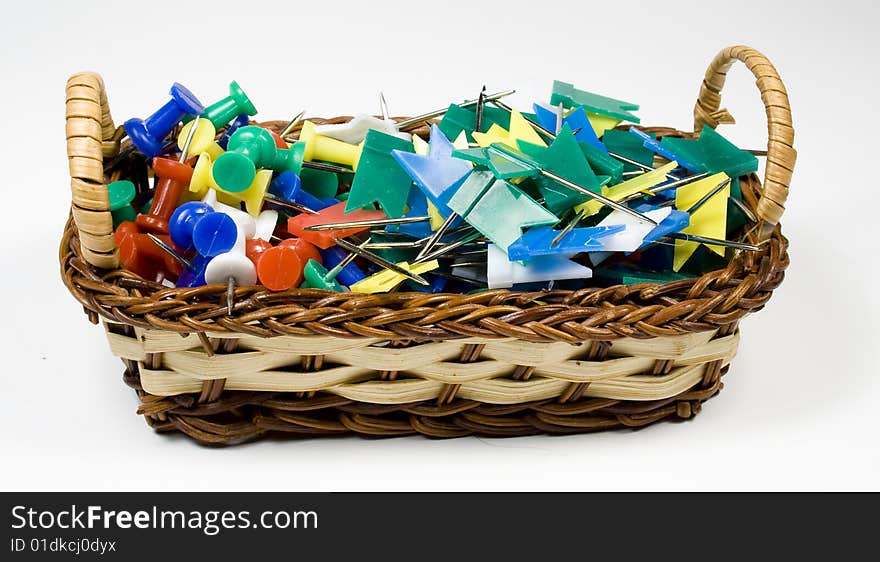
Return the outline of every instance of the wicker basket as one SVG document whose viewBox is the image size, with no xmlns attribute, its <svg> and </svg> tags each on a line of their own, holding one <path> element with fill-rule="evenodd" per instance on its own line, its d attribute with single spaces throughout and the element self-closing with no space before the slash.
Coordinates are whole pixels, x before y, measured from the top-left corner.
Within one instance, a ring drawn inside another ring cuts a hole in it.
<svg viewBox="0 0 880 562">
<path fill-rule="evenodd" d="M 123 133 L 112 120 L 102 79 L 95 73 L 76 73 L 67 83 L 66 129 L 73 205 L 60 247 L 62 279 L 94 324 L 102 317 L 111 350 L 125 365 L 124 381 L 137 391 L 146 423 L 160 431 L 180 431 L 201 442 L 233 443 L 269 434 L 326 435 L 354 432 L 375 437 L 418 433 L 433 437 L 478 435 L 513 436 L 540 433 L 567 433 L 642 426 L 659 420 L 692 418 L 706 400 L 717 393 L 739 342 L 737 323 L 747 314 L 762 308 L 781 281 L 788 263 L 787 243 L 778 226 L 796 157 L 787 91 L 771 63 L 760 52 L 741 46 L 724 49 L 708 67 L 695 108 L 695 129 L 733 120 L 719 105 L 727 71 L 737 59 L 753 72 L 767 110 L 769 135 L 765 182 L 753 175 L 742 179 L 743 197 L 761 221 L 743 239 L 761 245 L 760 252 L 742 252 L 724 268 L 693 279 L 598 288 L 528 292 L 492 290 L 471 295 L 406 293 L 368 295 L 299 289 L 276 294 L 257 286 L 236 288 L 232 314 L 228 314 L 224 286 L 169 289 L 119 268 L 105 186 L 105 166 L 119 152 Z M 664 128 L 648 129 L 663 135 L 694 136 Z"/>
</svg>

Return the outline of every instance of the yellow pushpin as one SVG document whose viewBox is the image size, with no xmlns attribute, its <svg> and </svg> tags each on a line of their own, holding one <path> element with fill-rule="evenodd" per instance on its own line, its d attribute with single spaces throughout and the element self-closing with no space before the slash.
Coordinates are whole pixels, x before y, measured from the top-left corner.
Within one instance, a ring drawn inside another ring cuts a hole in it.
<svg viewBox="0 0 880 562">
<path fill-rule="evenodd" d="M 365 278 L 350 286 L 352 292 L 366 293 L 370 294 L 390 291 L 406 279 L 402 274 L 386 269 Z M 436 259 L 412 265 L 405 261 L 396 263 L 398 266 L 414 274 L 419 274 L 431 271 L 439 267 L 439 263 Z"/>
<path fill-rule="evenodd" d="M 543 139 L 537 132 L 529 121 L 523 117 L 521 113 L 516 110 L 511 110 L 509 131 L 502 127 L 493 123 L 486 133 L 475 132 L 471 135 L 480 147 L 486 147 L 494 143 L 502 143 L 515 149 L 518 148 L 517 141 L 521 140 L 544 147 L 547 146 Z"/>
<path fill-rule="evenodd" d="M 239 192 L 228 192 L 215 185 L 211 187 L 216 190 L 218 196 L 218 200 L 237 207 L 241 202 L 245 202 L 245 208 L 250 215 L 254 217 L 258 217 L 262 209 L 263 203 L 269 186 L 272 179 L 273 171 L 270 169 L 261 169 L 256 172 L 254 180 L 246 190 Z"/>
<path fill-rule="evenodd" d="M 638 193 L 660 184 L 667 179 L 667 174 L 678 167 L 677 162 L 673 161 L 672 162 L 618 184 L 611 187 L 602 187 L 602 194 L 606 197 L 615 201 L 621 201 L 633 194 Z M 590 216 L 600 211 L 604 205 L 600 202 L 595 200 L 589 200 L 574 207 L 575 211 L 582 213 L 584 217 Z"/>
<path fill-rule="evenodd" d="M 207 152 L 203 152 L 199 156 L 194 167 L 193 172 L 188 191 L 194 200 L 201 200 L 210 188 L 219 189 L 214 181 L 211 173 L 213 161 L 211 156 Z M 207 122 L 210 126 L 210 122 L 206 120 L 201 120 Z"/>
<path fill-rule="evenodd" d="M 211 157 L 212 161 L 217 159 L 224 151 L 216 141 L 216 130 L 212 122 L 207 119 L 199 119 L 188 122 L 182 128 L 177 143 L 179 148 L 182 150 L 193 126 L 196 126 L 190 143 L 188 154 L 193 155 L 200 155 L 206 153 Z"/>
<path fill-rule="evenodd" d="M 722 172 L 692 183 L 681 186 L 676 190 L 675 207 L 680 210 L 687 210 L 699 203 L 700 207 L 691 211 L 690 224 L 682 233 L 723 240 L 726 236 L 728 199 L 730 195 L 730 180 L 726 174 Z M 700 243 L 684 240 L 676 240 L 675 244 L 673 264 L 673 271 L 679 271 L 698 247 Z M 707 247 L 720 256 L 724 255 L 724 247 L 717 245 L 707 245 Z M 723 184 L 722 188 L 718 189 Z"/>
<path fill-rule="evenodd" d="M 303 160 L 307 161 L 318 160 L 350 166 L 352 170 L 356 170 L 364 143 L 357 145 L 347 143 L 319 134 L 315 130 L 315 124 L 307 120 L 303 122 L 298 142 L 305 144 Z"/>
</svg>

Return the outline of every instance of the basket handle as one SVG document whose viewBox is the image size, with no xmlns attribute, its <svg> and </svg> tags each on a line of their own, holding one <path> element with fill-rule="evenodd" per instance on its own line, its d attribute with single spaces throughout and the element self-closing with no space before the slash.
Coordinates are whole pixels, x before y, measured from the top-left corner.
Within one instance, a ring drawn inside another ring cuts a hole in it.
<svg viewBox="0 0 880 562">
<path fill-rule="evenodd" d="M 732 123 L 733 119 L 726 109 L 720 109 L 722 91 L 728 70 L 737 60 L 743 62 L 754 75 L 766 109 L 768 129 L 768 143 L 766 169 L 762 192 L 755 211 L 761 223 L 759 238 L 763 240 L 769 237 L 782 215 L 796 159 L 796 152 L 793 147 L 794 131 L 789 101 L 786 89 L 775 68 L 763 54 L 752 48 L 744 46 L 733 46 L 724 49 L 713 59 L 706 72 L 694 110 L 695 130 L 698 134 L 704 124 L 714 127 L 721 123 Z"/>
<path fill-rule="evenodd" d="M 118 267 L 118 252 L 113 237 L 113 227 L 105 181 L 103 161 L 105 156 L 112 156 L 118 148 L 117 132 L 110 111 L 102 78 L 95 72 L 81 72 L 71 76 L 67 81 L 66 92 L 66 135 L 72 198 L 72 214 L 78 230 L 82 254 L 85 260 L 93 266 L 110 269 Z"/>
</svg>

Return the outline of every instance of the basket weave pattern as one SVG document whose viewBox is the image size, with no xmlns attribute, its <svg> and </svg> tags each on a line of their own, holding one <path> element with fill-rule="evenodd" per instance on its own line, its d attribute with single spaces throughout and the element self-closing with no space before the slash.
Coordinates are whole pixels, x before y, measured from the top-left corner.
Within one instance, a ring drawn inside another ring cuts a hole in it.
<svg viewBox="0 0 880 562">
<path fill-rule="evenodd" d="M 695 129 L 732 120 L 720 106 L 720 93 L 729 67 L 740 59 L 755 73 L 767 110 L 770 136 L 764 185 L 755 175 L 741 180 L 744 201 L 761 220 L 745 239 L 762 245 L 759 252 L 741 252 L 724 268 L 693 279 L 566 291 L 487 291 L 471 295 L 407 293 L 366 295 L 305 289 L 274 293 L 257 286 L 236 288 L 232 313 L 228 315 L 225 286 L 169 289 L 119 268 L 105 186 L 104 165 L 120 151 L 121 130 L 114 127 L 101 77 L 92 73 L 76 74 L 67 83 L 67 130 L 73 206 L 60 248 L 63 281 L 94 322 L 103 316 L 111 351 L 125 362 L 125 381 L 136 389 L 142 403 L 139 412 L 158 430 L 177 430 L 208 443 L 237 442 L 269 433 L 396 435 L 416 433 L 437 437 L 578 432 L 646 424 L 666 418 L 689 418 L 699 411 L 702 402 L 717 393 L 738 344 L 737 324 L 746 314 L 761 309 L 781 282 L 788 263 L 787 244 L 778 227 L 795 160 L 791 119 L 786 92 L 773 66 L 758 52 L 743 46 L 723 50 L 708 68 L 695 110 Z M 662 135 L 689 135 L 664 128 L 651 128 Z"/>
</svg>

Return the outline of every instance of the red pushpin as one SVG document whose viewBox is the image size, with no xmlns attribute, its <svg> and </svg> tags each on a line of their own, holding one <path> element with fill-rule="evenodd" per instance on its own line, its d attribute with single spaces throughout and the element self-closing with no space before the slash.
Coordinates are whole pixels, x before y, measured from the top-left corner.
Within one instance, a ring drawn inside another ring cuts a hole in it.
<svg viewBox="0 0 880 562">
<path fill-rule="evenodd" d="M 245 246 L 245 254 L 250 260 L 256 264 L 260 256 L 267 250 L 273 247 L 269 241 L 257 238 L 247 239 Z"/>
<path fill-rule="evenodd" d="M 139 232 L 134 222 L 123 222 L 116 230 L 114 237 L 120 252 L 120 260 L 127 269 L 147 279 L 158 279 L 171 276 L 179 276 L 182 270 L 180 263 L 162 249 L 145 234 Z M 171 247 L 176 249 L 169 236 L 159 236 L 163 241 Z"/>
<path fill-rule="evenodd" d="M 303 264 L 307 263 L 310 259 L 317 261 L 318 263 L 322 263 L 322 257 L 316 246 L 310 242 L 301 238 L 289 238 L 278 243 L 278 246 L 293 248 L 299 255 Z"/>
<path fill-rule="evenodd" d="M 152 166 L 158 179 L 150 208 L 147 214 L 139 214 L 136 219 L 137 226 L 146 231 L 159 234 L 168 234 L 168 221 L 178 204 L 181 194 L 192 178 L 193 168 L 184 163 L 166 158 L 157 157 L 153 159 Z"/>
<path fill-rule="evenodd" d="M 305 227 L 319 225 L 366 220 L 382 219 L 386 218 L 386 214 L 380 210 L 359 209 L 345 214 L 346 202 L 343 201 L 321 210 L 314 214 L 302 214 L 288 218 L 287 228 L 289 233 L 307 241 L 322 249 L 327 249 L 335 245 L 335 238 L 345 238 L 370 228 L 369 226 L 311 231 L 305 230 Z"/>
<path fill-rule="evenodd" d="M 283 291 L 297 286 L 303 281 L 303 271 L 306 261 L 302 261 L 298 252 L 293 247 L 280 245 L 266 250 L 260 255 L 256 264 L 257 274 L 261 284 L 273 291 Z"/>
</svg>

